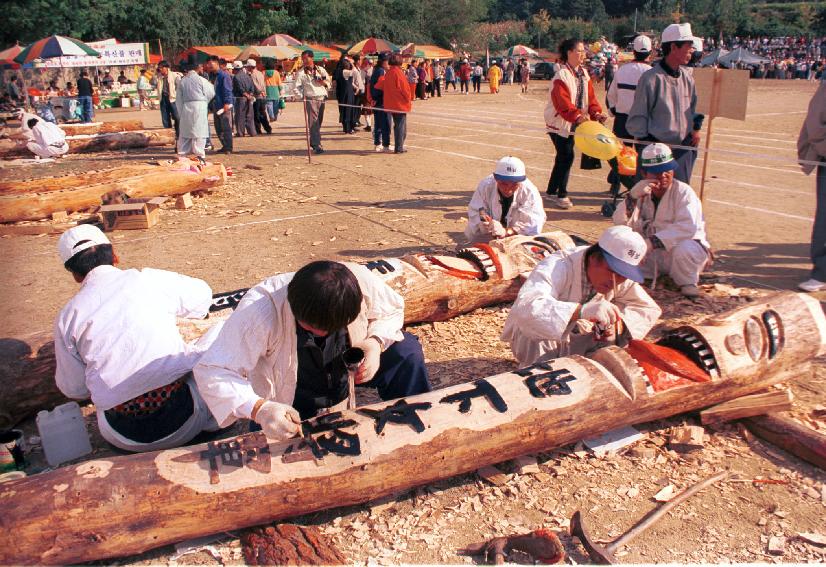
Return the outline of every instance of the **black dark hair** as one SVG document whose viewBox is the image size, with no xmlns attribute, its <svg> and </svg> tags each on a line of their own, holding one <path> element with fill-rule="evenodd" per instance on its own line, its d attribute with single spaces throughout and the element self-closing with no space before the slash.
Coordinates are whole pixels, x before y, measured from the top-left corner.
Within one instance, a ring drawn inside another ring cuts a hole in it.
<svg viewBox="0 0 826 567">
<path fill-rule="evenodd" d="M 111 244 L 100 244 L 81 251 L 76 254 L 64 263 L 64 267 L 69 271 L 83 278 L 91 271 L 95 268 L 104 265 L 114 265 L 114 256 L 113 249 Z"/>
<path fill-rule="evenodd" d="M 677 48 L 681 48 L 688 44 L 694 43 L 688 39 L 683 41 L 677 41 L 664 43 L 661 45 L 661 49 L 663 56 L 667 56 L 671 50 L 671 46 L 675 46 Z"/>
<path fill-rule="evenodd" d="M 316 261 L 308 264 L 297 271 L 288 285 L 287 299 L 296 320 L 318 329 L 331 332 L 343 329 L 355 320 L 361 309 L 362 293 L 357 280 L 353 273 L 341 263 L 330 261 Z"/>
<path fill-rule="evenodd" d="M 403 58 L 401 54 L 395 53 L 390 56 L 389 63 L 392 66 L 401 66 L 403 61 Z"/>
<path fill-rule="evenodd" d="M 350 70 L 352 70 L 353 66 L 353 63 L 346 59 L 342 59 L 342 65 L 343 69 Z"/>
<path fill-rule="evenodd" d="M 168 61 L 164 60 L 163 60 L 158 64 L 158 68 L 162 68 L 167 67 L 165 68 L 170 68 L 170 65 Z"/>
<path fill-rule="evenodd" d="M 209 57 L 208 55 L 207 61 L 214 61 L 220 64 L 221 60 L 221 58 L 215 55 L 210 55 Z"/>
<path fill-rule="evenodd" d="M 567 55 L 569 51 L 574 49 L 579 43 L 583 43 L 583 40 L 572 38 L 563 40 L 558 46 L 559 56 L 561 61 L 567 63 Z"/>
<path fill-rule="evenodd" d="M 585 251 L 584 260 L 585 265 L 587 266 L 591 260 L 604 260 L 605 258 L 604 253 L 601 247 L 597 244 L 593 244 Z"/>
<path fill-rule="evenodd" d="M 30 129 L 31 128 L 40 121 L 36 118 L 32 118 L 27 121 L 27 125 Z"/>
<path fill-rule="evenodd" d="M 82 77 L 87 77 L 88 75 L 88 71 L 84 70 L 80 73 L 81 78 Z"/>
<path fill-rule="evenodd" d="M 306 55 L 312 58 L 314 58 L 314 54 L 313 50 L 309 49 L 305 49 L 307 50 L 302 51 L 301 55 L 304 56 Z"/>
<path fill-rule="evenodd" d="M 640 62 L 644 61 L 649 57 L 650 53 L 651 52 L 636 52 L 635 50 L 634 55 L 634 59 L 636 62 Z"/>
<path fill-rule="evenodd" d="M 266 59 L 264 60 L 265 70 L 275 70 L 276 68 L 276 63 L 274 60 L 270 59 Z"/>
</svg>

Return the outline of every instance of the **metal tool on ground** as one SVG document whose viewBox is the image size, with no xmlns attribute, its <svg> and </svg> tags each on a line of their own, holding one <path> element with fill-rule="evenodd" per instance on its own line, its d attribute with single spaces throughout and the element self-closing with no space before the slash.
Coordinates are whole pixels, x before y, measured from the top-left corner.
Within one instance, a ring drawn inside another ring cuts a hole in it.
<svg viewBox="0 0 826 567">
<path fill-rule="evenodd" d="M 556 534 L 550 530 L 542 528 L 526 534 L 497 537 L 485 542 L 471 545 L 459 551 L 459 555 L 483 555 L 487 562 L 498 565 L 504 564 L 506 559 L 514 552 L 518 552 L 524 555 L 528 555 L 533 561 L 542 564 L 555 564 L 564 562 L 565 556 L 564 549 Z"/>
<path fill-rule="evenodd" d="M 625 533 L 606 545 L 599 545 L 595 540 L 591 538 L 583 523 L 580 511 L 575 512 L 570 521 L 570 534 L 579 538 L 593 563 L 603 565 L 614 564 L 615 560 L 614 554 L 619 549 L 630 542 L 650 527 L 665 514 L 678 505 L 703 489 L 728 477 L 730 472 L 726 471 L 713 476 L 702 481 L 687 489 L 659 507 L 654 509 L 644 516 L 641 520 Z"/>
<path fill-rule="evenodd" d="M 365 358 L 365 354 L 363 349 L 356 347 L 350 347 L 342 355 L 344 363 L 347 369 L 348 379 L 348 398 L 347 409 L 354 409 L 356 406 L 355 387 L 355 377 Z"/>
</svg>

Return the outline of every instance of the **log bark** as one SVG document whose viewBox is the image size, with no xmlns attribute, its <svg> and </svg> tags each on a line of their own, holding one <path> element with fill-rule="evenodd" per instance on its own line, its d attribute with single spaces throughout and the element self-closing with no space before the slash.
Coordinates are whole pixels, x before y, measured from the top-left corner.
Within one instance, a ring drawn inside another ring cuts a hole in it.
<svg viewBox="0 0 826 567">
<path fill-rule="evenodd" d="M 742 420 L 747 428 L 756 436 L 826 471 L 826 435 L 802 424 L 780 413 L 752 417 Z"/>
<path fill-rule="evenodd" d="M 115 173 L 110 171 L 103 182 L 97 182 L 96 178 L 92 184 L 81 185 L 75 176 L 63 178 L 67 189 L 58 188 L 61 178 L 52 178 L 47 184 L 48 190 L 36 192 L 22 192 L 14 187 L 5 190 L 0 187 L 0 222 L 11 222 L 23 220 L 37 220 L 49 218 L 52 213 L 60 211 L 74 212 L 100 205 L 102 196 L 110 191 L 119 190 L 134 198 L 165 195 L 173 196 L 193 191 L 203 190 L 222 185 L 226 178 L 226 170 L 222 164 L 207 165 L 199 173 L 184 169 L 176 162 L 171 165 L 157 166 L 138 166 L 126 168 L 133 176 L 117 178 Z M 34 182 L 28 181 L 22 183 L 29 189 Z"/>
<path fill-rule="evenodd" d="M 121 121 L 102 122 L 81 124 L 62 124 L 60 126 L 68 136 L 110 133 L 144 130 L 143 120 L 123 120 Z"/>
<path fill-rule="evenodd" d="M 598 358 L 614 369 L 613 375 L 601 362 L 575 356 L 400 400 L 315 418 L 303 423 L 303 438 L 271 444 L 260 432 L 221 441 L 160 452 L 93 460 L 32 477 L 0 484 L 0 498 L 4 511 L 0 518 L 0 564 L 72 563 L 132 554 L 185 539 L 332 508 L 365 502 L 408 488 L 474 470 L 481 466 L 563 445 L 625 425 L 660 419 L 752 393 L 796 376 L 826 349 L 826 319 L 816 300 L 789 292 L 680 330 L 693 338 L 672 337 L 673 348 L 703 357 L 702 367 L 712 379 L 653 390 L 635 360 L 625 351 L 614 346 L 600 350 Z M 782 329 L 782 347 L 770 350 L 770 337 L 763 336 L 764 351 L 753 359 L 748 352 L 732 353 L 723 345 L 725 337 L 741 333 L 747 320 L 771 311 L 775 328 Z"/>
<path fill-rule="evenodd" d="M 700 412 L 701 423 L 705 425 L 722 423 L 742 418 L 790 410 L 792 406 L 791 390 L 787 388 L 783 390 L 774 389 L 770 391 L 746 396 L 717 405 Z"/>
<path fill-rule="evenodd" d="M 513 237 L 493 243 L 487 253 L 478 249 L 471 249 L 467 255 L 476 254 L 475 261 L 454 257 L 419 254 L 412 254 L 400 259 L 392 258 L 366 262 L 367 266 L 405 298 L 405 324 L 445 320 L 480 307 L 513 301 L 522 282 L 519 273 L 528 273 L 552 249 L 573 247 L 573 241 L 563 232 L 551 232 L 538 237 Z M 49 409 L 67 400 L 54 386 L 55 366 L 51 332 L 41 332 L 25 338 L 7 338 L 0 341 L 0 361 L 0 427 L 9 427 L 41 409 Z M 213 314 L 207 321 L 182 322 L 182 332 L 186 340 L 194 340 L 206 331 L 213 321 L 221 319 Z M 488 267 L 487 279 L 482 280 L 480 264 Z M 129 196 L 155 196 L 133 193 Z"/>
<path fill-rule="evenodd" d="M 126 149 L 171 145 L 175 144 L 174 129 L 156 129 L 72 136 L 67 136 L 66 140 L 69 145 L 69 153 L 86 153 L 121 150 Z M 33 157 L 32 153 L 23 145 L 18 144 L 10 140 L 0 140 L 0 159 L 7 159 L 19 157 Z"/>
<path fill-rule="evenodd" d="M 14 195 L 25 195 L 33 193 L 43 193 L 51 191 L 64 191 L 89 186 L 90 181 L 94 184 L 98 184 L 115 182 L 120 179 L 144 174 L 157 169 L 157 165 L 146 163 L 137 164 L 107 169 L 85 171 L 81 174 L 71 173 L 63 175 L 19 180 L 0 181 L 0 197 L 6 197 Z"/>
</svg>

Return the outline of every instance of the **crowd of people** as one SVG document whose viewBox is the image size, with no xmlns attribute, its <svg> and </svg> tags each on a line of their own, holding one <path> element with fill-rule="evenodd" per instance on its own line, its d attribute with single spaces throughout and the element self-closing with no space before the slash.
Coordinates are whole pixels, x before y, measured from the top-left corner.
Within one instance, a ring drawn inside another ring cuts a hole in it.
<svg viewBox="0 0 826 567">
<path fill-rule="evenodd" d="M 751 69 L 753 78 L 779 79 L 820 80 L 826 67 L 826 37 L 789 36 L 785 37 L 742 37 L 735 36 L 721 41 L 711 38 L 704 39 L 704 51 L 707 53 L 719 48 L 730 51 L 737 48 L 744 48 L 758 56 L 765 58 L 767 62 L 755 64 L 737 63 L 736 67 Z"/>
</svg>

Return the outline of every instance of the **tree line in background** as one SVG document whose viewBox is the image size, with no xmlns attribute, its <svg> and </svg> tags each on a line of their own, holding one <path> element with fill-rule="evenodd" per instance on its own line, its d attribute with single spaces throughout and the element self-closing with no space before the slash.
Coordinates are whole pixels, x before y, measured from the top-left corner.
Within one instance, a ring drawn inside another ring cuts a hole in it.
<svg viewBox="0 0 826 567">
<path fill-rule="evenodd" d="M 590 42 L 603 35 L 622 45 L 635 30 L 658 30 L 675 21 L 691 21 L 695 34 L 707 37 L 762 35 L 773 36 L 826 35 L 826 2 L 727 0 L 147 0 L 119 3 L 103 0 L 5 0 L 5 26 L 0 27 L 0 49 L 20 40 L 21 45 L 55 33 L 89 41 L 113 36 L 123 42 L 160 40 L 166 52 L 176 52 L 194 45 L 251 45 L 274 33 L 287 33 L 304 40 L 319 42 L 353 42 L 369 36 L 381 37 L 396 43 L 432 43 L 479 53 L 489 47 L 493 53 L 518 43 L 552 49 L 564 37 L 578 37 Z"/>
</svg>

